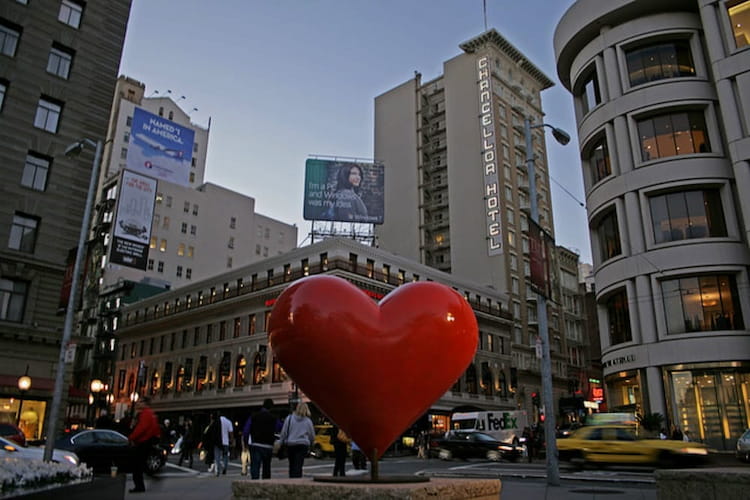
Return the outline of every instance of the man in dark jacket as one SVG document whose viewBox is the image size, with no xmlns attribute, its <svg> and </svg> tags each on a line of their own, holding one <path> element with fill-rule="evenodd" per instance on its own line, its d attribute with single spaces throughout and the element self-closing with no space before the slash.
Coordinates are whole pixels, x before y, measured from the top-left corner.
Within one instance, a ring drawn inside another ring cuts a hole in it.
<svg viewBox="0 0 750 500">
<path fill-rule="evenodd" d="M 262 408 L 251 416 L 249 430 L 251 443 L 250 445 L 251 463 L 250 467 L 251 479 L 260 479 L 262 465 L 262 479 L 269 479 L 271 476 L 271 462 L 277 426 L 277 420 L 270 410 L 273 406 L 273 400 L 269 398 L 264 400 Z"/>
</svg>

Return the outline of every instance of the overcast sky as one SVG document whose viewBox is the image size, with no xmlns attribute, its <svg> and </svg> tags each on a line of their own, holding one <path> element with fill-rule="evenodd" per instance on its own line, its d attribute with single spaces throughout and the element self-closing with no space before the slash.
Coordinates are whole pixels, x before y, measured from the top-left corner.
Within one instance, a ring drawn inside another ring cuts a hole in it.
<svg viewBox="0 0 750 500">
<path fill-rule="evenodd" d="M 211 119 L 206 180 L 255 198 L 257 212 L 298 226 L 300 244 L 307 238 L 311 223 L 302 219 L 304 164 L 308 155 L 324 155 L 372 158 L 374 97 L 412 78 L 415 70 L 422 73 L 424 82 L 441 74 L 443 62 L 462 52 L 458 45 L 484 31 L 483 0 L 211 0 L 133 0 L 120 73 L 145 83 L 146 95 L 171 93 L 196 124 L 206 126 Z M 556 23 L 574 0 L 487 0 L 487 27 L 496 29 L 557 85 L 542 93 L 546 122 L 565 129 L 574 139 L 565 149 L 547 137 L 557 243 L 577 251 L 584 262 L 591 262 L 585 209 L 578 204 L 584 199 L 572 100 L 557 78 L 552 41 Z"/>
</svg>

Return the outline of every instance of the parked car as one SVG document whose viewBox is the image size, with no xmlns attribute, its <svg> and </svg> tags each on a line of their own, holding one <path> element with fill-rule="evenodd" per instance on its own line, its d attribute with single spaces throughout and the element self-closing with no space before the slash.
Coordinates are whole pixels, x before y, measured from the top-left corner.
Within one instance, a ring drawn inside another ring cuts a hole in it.
<svg viewBox="0 0 750 500">
<path fill-rule="evenodd" d="M 7 457 L 34 460 L 43 460 L 45 448 L 41 447 L 32 447 L 22 446 L 13 441 L 0 437 L 0 446 L 2 450 L 0 457 Z M 66 462 L 75 465 L 79 465 L 80 461 L 77 455 L 71 451 L 53 448 L 52 462 Z"/>
<path fill-rule="evenodd" d="M 655 439 L 639 439 L 633 426 L 621 425 L 596 425 L 585 426 L 575 431 L 567 438 L 558 440 L 559 459 L 582 467 L 589 463 L 608 464 L 612 463 L 623 464 L 650 464 L 671 467 L 705 462 L 708 458 L 708 448 L 702 443 Z"/>
<path fill-rule="evenodd" d="M 79 458 L 96 472 L 108 473 L 112 465 L 116 465 L 121 472 L 131 472 L 136 448 L 130 444 L 128 438 L 116 431 L 105 429 L 86 429 L 60 438 L 56 443 L 56 447 L 75 452 Z M 148 456 L 146 463 L 146 473 L 155 475 L 167 461 L 167 451 L 160 445 L 154 444 Z"/>
<path fill-rule="evenodd" d="M 750 429 L 747 429 L 737 441 L 736 446 L 736 454 L 737 458 L 746 462 L 750 462 Z"/>
<path fill-rule="evenodd" d="M 454 458 L 485 458 L 492 461 L 508 460 L 513 462 L 518 460 L 522 454 L 522 448 L 499 440 L 488 434 L 477 431 L 468 431 L 454 430 L 448 432 L 441 438 L 434 441 L 432 445 L 434 454 L 445 461 Z"/>
<path fill-rule="evenodd" d="M 26 446 L 27 444 L 25 436 L 23 432 L 20 428 L 13 424 L 5 423 L 0 423 L 0 437 L 10 440 L 22 446 Z"/>
</svg>

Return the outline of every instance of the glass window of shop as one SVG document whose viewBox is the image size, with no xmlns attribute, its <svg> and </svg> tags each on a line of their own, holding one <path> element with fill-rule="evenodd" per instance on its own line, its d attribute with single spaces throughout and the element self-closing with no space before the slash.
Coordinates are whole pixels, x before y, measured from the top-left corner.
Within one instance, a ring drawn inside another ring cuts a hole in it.
<svg viewBox="0 0 750 500">
<path fill-rule="evenodd" d="M 733 449 L 737 439 L 750 425 L 750 365 L 741 366 L 681 368 L 667 371 L 670 410 L 673 425 L 689 431 L 692 440 L 702 442 L 713 448 L 727 450 Z"/>
<path fill-rule="evenodd" d="M 649 200 L 655 243 L 661 243 L 695 238 L 718 237 L 725 237 L 727 234 L 721 202 L 719 189 L 702 189 L 673 192 L 651 196 Z"/>
<path fill-rule="evenodd" d="M 695 76 L 695 69 L 692 59 L 689 42 L 689 40 L 662 41 L 639 46 L 626 51 L 626 59 L 630 84 L 634 86 L 653 81 L 670 78 Z"/>
<path fill-rule="evenodd" d="M 644 411 L 643 400 L 641 389 L 641 378 L 638 370 L 630 370 L 616 373 L 607 377 L 605 381 L 608 389 L 607 398 L 607 405 L 610 412 L 630 412 L 641 413 Z"/>
<path fill-rule="evenodd" d="M 16 425 L 22 430 L 27 440 L 31 441 L 43 438 L 43 429 L 46 412 L 46 401 L 26 400 L 22 400 L 18 398 L 0 398 L 0 423 L 4 423 Z"/>
<path fill-rule="evenodd" d="M 728 13 L 732 27 L 735 43 L 738 49 L 750 45 L 750 1 L 746 0 L 727 2 L 728 9 Z"/>
<path fill-rule="evenodd" d="M 661 285 L 668 333 L 682 333 L 700 331 L 735 330 L 744 329 L 744 324 L 739 303 L 738 290 L 734 276 L 728 275 L 707 275 L 703 276 L 692 276 L 662 281 Z"/>
</svg>

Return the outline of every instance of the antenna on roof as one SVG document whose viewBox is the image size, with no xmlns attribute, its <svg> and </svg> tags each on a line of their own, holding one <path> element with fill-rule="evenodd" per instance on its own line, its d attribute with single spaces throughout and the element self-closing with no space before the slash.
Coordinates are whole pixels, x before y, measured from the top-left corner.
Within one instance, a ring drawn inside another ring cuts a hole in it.
<svg viewBox="0 0 750 500">
<path fill-rule="evenodd" d="M 483 0 L 483 11 L 484 25 L 484 29 L 485 33 L 488 29 L 487 20 L 487 9 L 486 0 Z"/>
</svg>

